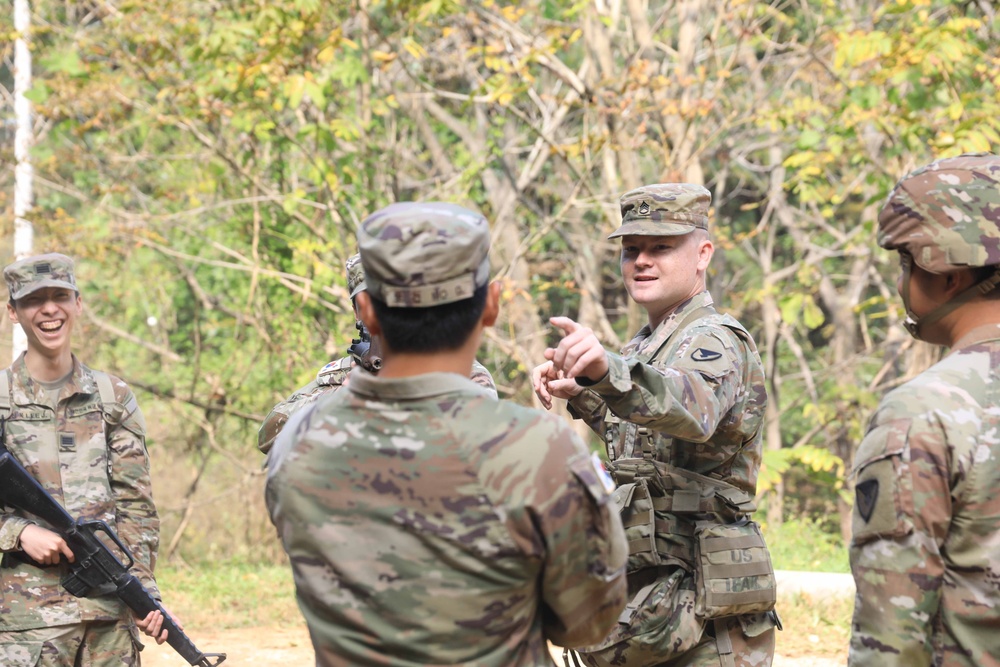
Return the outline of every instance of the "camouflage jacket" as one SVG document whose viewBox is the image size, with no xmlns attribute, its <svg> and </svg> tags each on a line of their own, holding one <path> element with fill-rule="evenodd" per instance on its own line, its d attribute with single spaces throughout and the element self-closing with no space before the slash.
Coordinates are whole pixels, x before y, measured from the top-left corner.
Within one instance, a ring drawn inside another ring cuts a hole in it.
<svg viewBox="0 0 1000 667">
<path fill-rule="evenodd" d="M 883 397 L 855 457 L 855 502 L 850 560 L 857 587 L 849 661 L 852 666 L 917 667 L 925 665 L 996 667 L 1000 662 L 1000 486 L 1000 325 L 985 325 L 967 334 L 941 362 Z"/>
<path fill-rule="evenodd" d="M 160 596 L 152 575 L 159 539 L 159 522 L 151 493 L 149 461 L 145 445 L 145 424 L 133 393 L 122 379 L 111 377 L 117 404 L 114 411 L 117 423 L 108 423 L 93 372 L 74 357 L 73 373 L 59 395 L 58 407 L 54 412 L 44 389 L 30 378 L 22 356 L 3 372 L 8 374 L 11 397 L 11 411 L 6 424 L 6 447 L 73 517 L 104 521 L 114 529 L 135 558 L 134 573 L 158 600 Z M 24 563 L 10 552 L 16 551 L 21 531 L 31 522 L 47 528 L 44 521 L 4 508 L 0 516 L 0 549 L 5 553 L 0 573 L 0 632 L 32 629 L 95 620 L 115 620 L 129 613 L 117 597 L 75 598 L 63 589 L 59 582 L 66 565 L 42 568 Z"/>
<path fill-rule="evenodd" d="M 356 365 L 351 355 L 326 364 L 317 374 L 317 378 L 296 391 L 283 401 L 277 404 L 266 417 L 258 432 L 258 449 L 266 455 L 273 445 L 278 435 L 290 416 L 296 411 L 313 403 L 326 393 L 335 391 L 347 383 L 349 374 Z M 493 398 L 499 397 L 492 377 L 487 368 L 474 360 L 470 380 L 485 388 Z"/>
<path fill-rule="evenodd" d="M 554 416 L 490 397 L 469 380 L 453 374 L 434 373 L 398 380 L 357 373 L 346 389 L 295 415 L 272 450 L 267 485 L 267 506 L 293 568 L 299 605 L 309 626 L 319 666 L 407 666 L 456 663 L 473 667 L 509 667 L 551 665 L 546 639 L 568 647 L 601 639 L 624 606 L 626 544 L 620 520 L 609 502 L 611 484 L 600 465 L 566 423 Z"/>
<path fill-rule="evenodd" d="M 750 335 L 732 318 L 717 313 L 707 290 L 684 303 L 652 332 L 646 324 L 619 355 L 609 354 L 609 374 L 569 401 L 568 409 L 575 418 L 583 419 L 605 441 L 610 459 L 641 458 L 645 447 L 655 460 L 728 483 L 753 496 L 761 459 L 763 417 L 766 405 L 766 391 L 761 361 Z"/>
</svg>

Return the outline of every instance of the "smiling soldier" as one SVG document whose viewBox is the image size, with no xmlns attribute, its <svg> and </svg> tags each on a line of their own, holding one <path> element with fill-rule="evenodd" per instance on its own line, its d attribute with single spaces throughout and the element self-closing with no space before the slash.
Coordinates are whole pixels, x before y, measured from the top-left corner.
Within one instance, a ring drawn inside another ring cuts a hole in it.
<svg viewBox="0 0 1000 667">
<path fill-rule="evenodd" d="M 770 559 L 757 525 L 750 519 L 761 457 L 761 430 L 766 401 L 763 368 L 751 336 L 734 318 L 717 313 L 706 287 L 706 274 L 714 249 L 708 230 L 710 192 L 697 184 L 657 184 L 632 190 L 621 197 L 622 226 L 608 238 L 621 238 L 621 272 L 629 296 L 647 311 L 648 321 L 619 355 L 607 352 L 591 330 L 564 316 L 549 320 L 565 334 L 558 346 L 545 351 L 547 361 L 533 370 L 533 387 L 544 406 L 551 407 L 553 397 L 569 399 L 569 413 L 583 420 L 605 440 L 612 475 L 619 486 L 613 498 L 620 508 L 630 547 L 628 570 L 630 603 L 605 641 L 580 652 L 590 666 L 659 667 L 765 667 L 771 663 L 777 617 L 773 612 L 775 588 Z"/>
<path fill-rule="evenodd" d="M 156 599 L 160 597 L 153 575 L 159 539 L 159 521 L 152 497 L 144 421 L 132 391 L 123 380 L 83 365 L 72 352 L 72 332 L 83 309 L 71 258 L 59 253 L 25 258 L 6 267 L 3 273 L 9 292 L 9 320 L 23 327 L 29 348 L 7 369 L 0 372 L 0 415 L 5 421 L 5 443 L 10 452 L 71 515 L 87 520 L 102 520 L 112 527 L 135 558 L 134 574 Z M 36 516 L 0 507 L 0 549 L 4 553 L 0 574 L 0 665 L 43 665 L 57 667 L 139 665 L 138 627 L 161 643 L 167 639 L 159 610 L 138 621 L 114 594 L 76 599 L 59 584 L 75 556 L 65 540 Z"/>
</svg>

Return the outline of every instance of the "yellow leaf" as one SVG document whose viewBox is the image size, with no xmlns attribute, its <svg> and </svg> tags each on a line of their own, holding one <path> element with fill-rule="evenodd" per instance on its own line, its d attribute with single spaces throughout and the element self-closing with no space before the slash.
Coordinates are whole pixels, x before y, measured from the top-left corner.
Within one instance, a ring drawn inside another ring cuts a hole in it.
<svg viewBox="0 0 1000 667">
<path fill-rule="evenodd" d="M 383 63 L 387 63 L 392 61 L 397 58 L 397 54 L 376 50 L 371 51 L 371 56 L 376 62 Z"/>
<path fill-rule="evenodd" d="M 334 60 L 336 53 L 336 48 L 332 46 L 327 46 L 321 49 L 317 55 L 317 61 L 322 64 L 328 64 Z"/>
<path fill-rule="evenodd" d="M 422 59 L 427 56 L 427 51 L 419 44 L 412 39 L 406 39 L 404 42 L 404 47 L 409 54 L 415 58 Z"/>
<path fill-rule="evenodd" d="M 939 147 L 946 147 L 951 146 L 955 144 L 955 138 L 953 134 L 949 132 L 942 131 L 935 137 L 934 144 Z"/>
</svg>

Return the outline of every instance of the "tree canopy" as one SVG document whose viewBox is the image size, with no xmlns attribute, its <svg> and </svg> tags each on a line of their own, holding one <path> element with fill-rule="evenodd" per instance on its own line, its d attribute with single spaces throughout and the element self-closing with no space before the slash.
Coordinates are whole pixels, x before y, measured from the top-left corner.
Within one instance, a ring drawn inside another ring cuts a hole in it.
<svg viewBox="0 0 1000 667">
<path fill-rule="evenodd" d="M 504 282 L 504 314 L 480 353 L 504 398 L 531 403 L 529 371 L 555 336 L 547 317 L 568 314 L 593 328 L 609 348 L 617 348 L 641 323 L 640 312 L 627 301 L 617 270 L 618 247 L 605 237 L 618 225 L 618 195 L 645 182 L 701 182 L 713 192 L 712 232 L 718 249 L 709 284 L 718 304 L 752 330 L 766 363 L 771 400 L 761 492 L 772 522 L 786 514 L 847 517 L 846 472 L 871 410 L 884 391 L 927 366 L 936 351 L 911 341 L 901 329 L 894 259 L 874 246 L 874 225 L 879 204 L 900 175 L 939 156 L 1000 149 L 1000 19 L 991 1 L 756 0 L 529 0 L 518 2 L 435 0 L 225 0 L 155 3 L 126 0 L 37 0 L 33 3 L 36 205 L 32 213 L 38 251 L 58 249 L 78 257 L 87 311 L 85 353 L 92 364 L 120 374 L 138 389 L 151 429 L 154 468 L 169 476 L 158 495 L 170 530 L 168 553 L 177 557 L 255 552 L 269 529 L 261 511 L 256 429 L 269 408 L 346 350 L 355 329 L 343 271 L 359 220 L 386 203 L 416 199 L 453 201 L 479 209 L 492 221 L 494 277 Z M 11 225 L 12 141 L 6 140 L 0 199 Z M 5 46 L 1 83 L 9 100 L 11 54 Z"/>
</svg>

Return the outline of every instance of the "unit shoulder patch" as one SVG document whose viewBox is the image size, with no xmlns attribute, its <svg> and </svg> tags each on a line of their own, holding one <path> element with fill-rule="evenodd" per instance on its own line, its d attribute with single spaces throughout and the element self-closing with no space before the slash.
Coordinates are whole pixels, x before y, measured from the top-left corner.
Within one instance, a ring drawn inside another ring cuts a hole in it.
<svg viewBox="0 0 1000 667">
<path fill-rule="evenodd" d="M 716 360 L 722 357 L 722 352 L 714 351 L 699 347 L 694 349 L 691 355 L 691 360 L 698 362 L 708 362 Z"/>
</svg>

